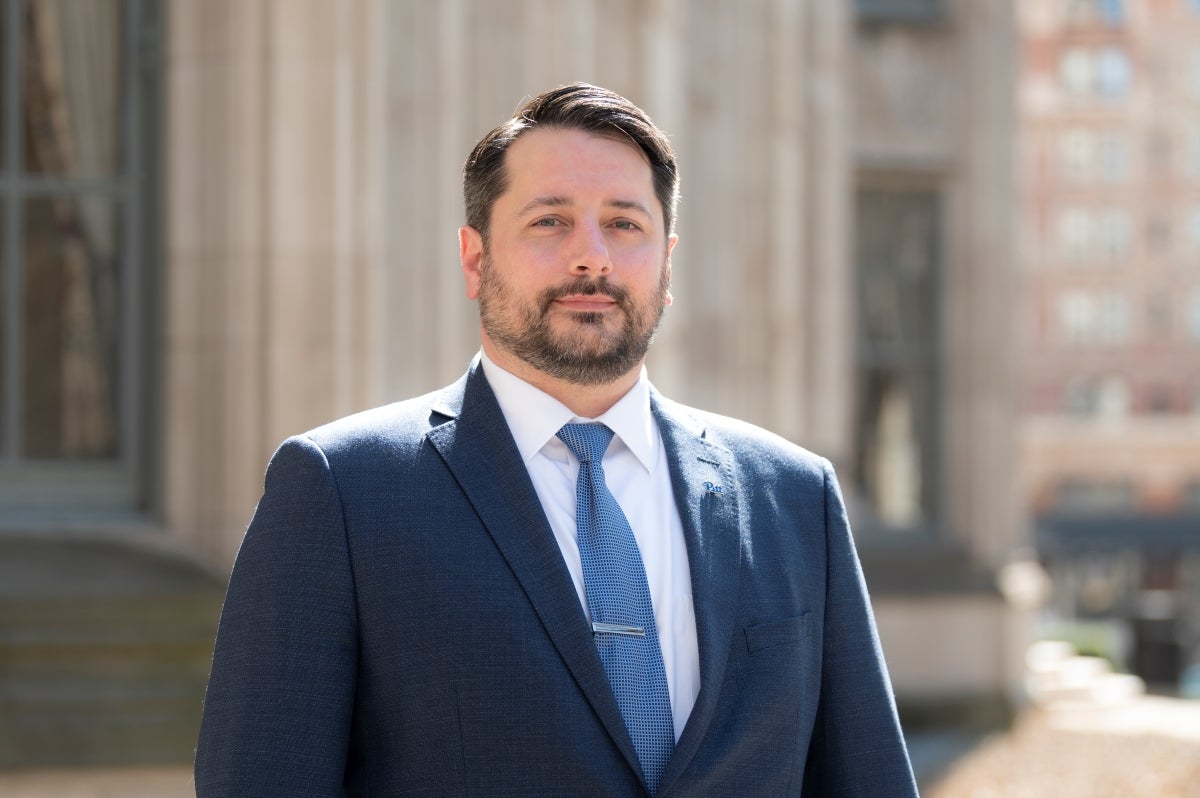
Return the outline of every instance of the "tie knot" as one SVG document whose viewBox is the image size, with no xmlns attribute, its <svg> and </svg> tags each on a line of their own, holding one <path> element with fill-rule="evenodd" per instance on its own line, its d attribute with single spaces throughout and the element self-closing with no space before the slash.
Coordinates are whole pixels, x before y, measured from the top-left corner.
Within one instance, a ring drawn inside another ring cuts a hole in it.
<svg viewBox="0 0 1200 798">
<path fill-rule="evenodd" d="M 556 434 L 568 447 L 581 463 L 601 462 L 614 434 L 613 431 L 603 424 L 593 424 L 567 423 Z"/>
</svg>

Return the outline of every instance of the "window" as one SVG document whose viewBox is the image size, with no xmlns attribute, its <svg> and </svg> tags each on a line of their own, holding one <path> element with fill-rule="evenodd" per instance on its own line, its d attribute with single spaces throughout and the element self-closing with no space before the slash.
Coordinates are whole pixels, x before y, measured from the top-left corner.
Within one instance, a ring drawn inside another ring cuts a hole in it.
<svg viewBox="0 0 1200 798">
<path fill-rule="evenodd" d="M 888 528 L 915 528 L 931 524 L 935 519 L 937 476 L 938 340 L 940 309 L 938 266 L 938 197 L 933 191 L 913 189 L 863 189 L 857 196 L 857 270 L 858 310 L 856 482 L 876 522 Z"/>
<path fill-rule="evenodd" d="M 1060 250 L 1064 259 L 1087 265 L 1120 262 L 1128 256 L 1132 240 L 1132 224 L 1129 212 L 1121 208 L 1095 209 L 1067 207 L 1059 214 L 1058 231 Z"/>
<path fill-rule="evenodd" d="M 1159 129 L 1151 132 L 1148 138 L 1148 160 L 1156 171 L 1164 171 L 1170 169 L 1172 158 L 1172 144 L 1168 135 Z"/>
<path fill-rule="evenodd" d="M 1065 51 L 1060 62 L 1060 80 L 1068 94 L 1079 97 L 1086 96 L 1092 92 L 1092 88 L 1095 82 L 1095 63 L 1089 51 L 1078 47 L 1072 47 Z"/>
<path fill-rule="evenodd" d="M 1097 80 L 1097 92 L 1104 97 L 1113 98 L 1119 98 L 1127 94 L 1130 87 L 1131 77 L 1131 70 L 1128 57 L 1124 51 L 1115 47 L 1104 47 L 1099 52 L 1096 72 Z"/>
<path fill-rule="evenodd" d="M 1059 317 L 1064 339 L 1071 343 L 1085 343 L 1091 341 L 1096 323 L 1096 308 L 1092 297 L 1088 294 L 1081 291 L 1069 291 L 1059 298 Z"/>
<path fill-rule="evenodd" d="M 1059 230 L 1060 248 L 1064 258 L 1068 260 L 1078 261 L 1087 259 L 1091 254 L 1093 247 L 1093 227 L 1091 214 L 1087 210 L 1076 208 L 1065 208 L 1059 216 Z"/>
<path fill-rule="evenodd" d="M 1115 344 L 1127 341 L 1129 337 L 1131 316 L 1129 300 L 1125 297 L 1114 293 L 1099 297 L 1097 316 L 1096 339 L 1105 343 Z"/>
<path fill-rule="evenodd" d="M 1110 46 L 1094 49 L 1076 46 L 1065 50 L 1059 64 L 1060 81 L 1068 95 L 1079 98 L 1093 98 L 1120 99 L 1128 94 L 1132 80 L 1132 72 L 1128 55 L 1120 47 Z"/>
<path fill-rule="evenodd" d="M 1084 417 L 1093 415 L 1096 411 L 1098 400 L 1098 389 L 1095 381 L 1085 377 L 1077 377 L 1067 383 L 1064 399 L 1064 408 L 1069 415 Z"/>
<path fill-rule="evenodd" d="M 1068 20 L 1075 24 L 1090 24 L 1098 22 L 1111 26 L 1117 26 L 1123 24 L 1125 13 L 1123 0 L 1069 0 L 1068 13 Z"/>
<path fill-rule="evenodd" d="M 1195 206 L 1187 211 L 1186 224 L 1188 255 L 1200 255 L 1200 206 Z"/>
<path fill-rule="evenodd" d="M 1147 241 L 1152 250 L 1160 253 L 1169 250 L 1171 243 L 1171 225 L 1168 220 L 1156 214 L 1147 222 Z"/>
<path fill-rule="evenodd" d="M 0 508 L 9 511 L 60 509 L 134 508 L 141 499 L 142 440 L 139 422 L 149 410 L 141 400 L 146 331 L 141 294 L 145 277 L 145 214 L 153 205 L 149 180 L 156 143 L 149 129 L 154 73 L 144 68 L 138 48 L 152 43 L 154 4 L 128 0 L 3 0 L 0 4 L 0 38 L 2 57 L 0 140 Z"/>
<path fill-rule="evenodd" d="M 1118 344 L 1126 342 L 1129 338 L 1131 317 L 1129 300 L 1124 296 L 1116 293 L 1094 295 L 1082 290 L 1066 291 L 1059 299 L 1059 324 L 1063 338 L 1067 343 L 1082 344 Z"/>
<path fill-rule="evenodd" d="M 1195 291 L 1190 298 L 1187 313 L 1187 321 L 1188 331 L 1192 340 L 1200 343 L 1200 291 Z"/>
<path fill-rule="evenodd" d="M 1088 377 L 1078 377 L 1068 382 L 1064 399 L 1065 410 L 1068 414 L 1081 417 L 1095 416 L 1113 419 L 1122 418 L 1128 415 L 1132 402 L 1131 391 L 1125 379 L 1115 375 L 1109 375 L 1099 379 Z"/>
<path fill-rule="evenodd" d="M 1095 3 L 1098 15 L 1105 23 L 1112 25 L 1120 25 L 1124 20 L 1124 4 L 1123 0 L 1096 0 Z"/>
<path fill-rule="evenodd" d="M 1185 145 L 1186 159 L 1185 171 L 1188 176 L 1194 178 L 1200 178 L 1200 127 L 1193 127 L 1188 132 Z"/>
<path fill-rule="evenodd" d="M 1128 415 L 1132 400 L 1130 388 L 1125 380 L 1117 376 L 1111 375 L 1102 378 L 1097 386 L 1095 408 L 1097 416 L 1105 418 L 1122 418 Z"/>
<path fill-rule="evenodd" d="M 855 0 L 855 10 L 859 21 L 868 24 L 929 24 L 941 21 L 945 13 L 942 0 Z"/>
<path fill-rule="evenodd" d="M 1061 134 L 1059 140 L 1059 159 L 1062 166 L 1062 175 L 1068 182 L 1087 183 L 1100 181 L 1118 184 L 1128 181 L 1130 169 L 1130 147 L 1128 135 L 1118 131 L 1096 131 L 1084 129 L 1070 129 Z"/>
<path fill-rule="evenodd" d="M 1059 155 L 1064 177 L 1074 182 L 1085 182 L 1091 180 L 1094 174 L 1096 157 L 1095 148 L 1095 140 L 1089 130 L 1068 130 L 1061 135 L 1059 142 Z"/>
<path fill-rule="evenodd" d="M 1131 237 L 1131 225 L 1129 215 L 1124 209 L 1107 209 L 1098 215 L 1098 227 L 1096 231 L 1096 255 L 1110 261 L 1119 261 L 1128 255 Z"/>
<path fill-rule="evenodd" d="M 1157 291 L 1152 293 L 1147 297 L 1146 308 L 1146 321 L 1148 330 L 1156 336 L 1165 337 L 1170 334 L 1172 323 L 1172 304 L 1171 295 L 1164 291 Z"/>
<path fill-rule="evenodd" d="M 1170 388 L 1164 385 L 1153 385 L 1146 390 L 1146 409 L 1149 414 L 1159 416 L 1171 414 L 1174 409 L 1174 404 Z"/>
<path fill-rule="evenodd" d="M 1098 173 L 1100 178 L 1109 183 L 1122 183 L 1128 181 L 1130 174 L 1130 145 L 1128 137 L 1124 133 L 1113 131 L 1106 131 L 1099 136 L 1098 153 Z"/>
</svg>

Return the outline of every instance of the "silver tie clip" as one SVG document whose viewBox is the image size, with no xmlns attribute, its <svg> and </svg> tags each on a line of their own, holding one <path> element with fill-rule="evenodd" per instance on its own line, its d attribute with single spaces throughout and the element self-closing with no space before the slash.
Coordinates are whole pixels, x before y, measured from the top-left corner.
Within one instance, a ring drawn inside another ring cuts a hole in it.
<svg viewBox="0 0 1200 798">
<path fill-rule="evenodd" d="M 645 637 L 645 632 L 644 628 L 640 627 L 598 622 L 592 622 L 592 628 L 594 633 L 606 633 L 636 637 Z"/>
</svg>

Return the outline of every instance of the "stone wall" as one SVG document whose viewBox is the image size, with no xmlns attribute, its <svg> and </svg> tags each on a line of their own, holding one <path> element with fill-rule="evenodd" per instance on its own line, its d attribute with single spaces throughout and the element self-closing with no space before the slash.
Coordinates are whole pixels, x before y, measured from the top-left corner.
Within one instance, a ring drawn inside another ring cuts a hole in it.
<svg viewBox="0 0 1200 798">
<path fill-rule="evenodd" d="M 164 505 L 168 534 L 222 569 L 229 565 L 260 492 L 263 466 L 280 440 L 335 416 L 434 389 L 459 375 L 478 346 L 475 309 L 465 298 L 454 236 L 462 220 L 459 169 L 472 144 L 527 96 L 574 79 L 607 85 L 642 105 L 671 136 L 679 152 L 683 197 L 674 262 L 674 302 L 650 360 L 651 379 L 672 397 L 762 424 L 834 460 L 853 497 L 855 280 L 852 235 L 855 189 L 866 184 L 933 186 L 942 197 L 943 320 L 938 529 L 935 543 L 986 576 L 967 604 L 925 567 L 920 602 L 883 588 L 874 595 L 896 687 L 919 697 L 939 667 L 957 669 L 969 693 L 1005 696 L 1017 677 L 1009 610 L 988 579 L 1025 537 L 1017 503 L 1012 387 L 1012 9 L 1007 0 L 947 0 L 945 19 L 930 26 L 855 26 L 851 3 L 815 0 L 450 0 L 174 0 L 169 4 L 165 378 Z M 902 570 L 885 550 L 871 555 L 868 575 Z M 947 638 L 939 619 L 961 631 Z M 933 658 L 943 648 L 963 656 Z"/>
<path fill-rule="evenodd" d="M 531 94 L 574 79 L 599 83 L 630 96 L 670 133 L 680 155 L 683 192 L 672 307 L 651 359 L 651 378 L 672 397 L 759 422 L 840 461 L 847 455 L 850 360 L 847 251 L 851 176 L 845 77 L 849 21 L 841 4 L 776 0 L 754 2 L 463 0 L 436 3 L 375 0 L 176 0 L 171 4 L 168 58 L 168 192 L 165 504 L 170 531 L 217 562 L 230 562 L 260 489 L 263 465 L 282 438 L 347 412 L 427 391 L 456 378 L 478 346 L 475 307 L 465 299 L 454 234 L 462 221 L 460 169 L 474 141 Z"/>
</svg>

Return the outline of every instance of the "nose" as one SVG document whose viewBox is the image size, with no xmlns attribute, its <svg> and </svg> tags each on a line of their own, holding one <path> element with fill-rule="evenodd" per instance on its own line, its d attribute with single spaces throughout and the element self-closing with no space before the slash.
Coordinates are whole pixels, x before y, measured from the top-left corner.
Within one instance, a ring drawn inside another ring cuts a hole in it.
<svg viewBox="0 0 1200 798">
<path fill-rule="evenodd" d="M 578 225 L 575 232 L 575 245 L 570 262 L 570 269 L 573 274 L 580 276 L 591 273 L 603 276 L 611 272 L 613 268 L 603 230 L 597 223 Z"/>
</svg>

